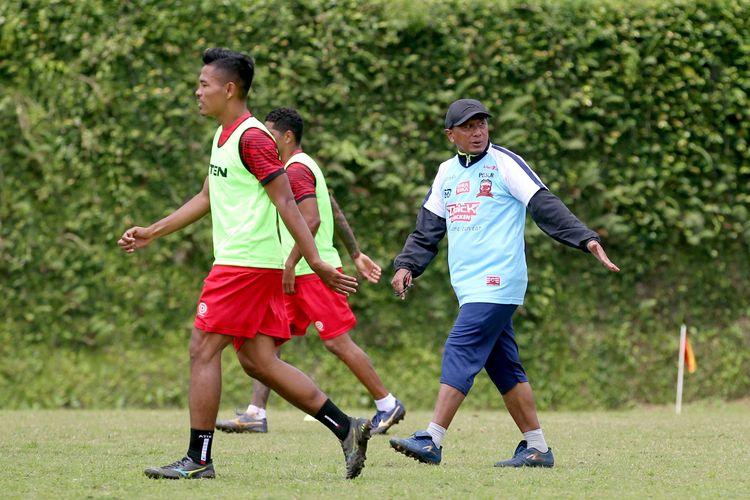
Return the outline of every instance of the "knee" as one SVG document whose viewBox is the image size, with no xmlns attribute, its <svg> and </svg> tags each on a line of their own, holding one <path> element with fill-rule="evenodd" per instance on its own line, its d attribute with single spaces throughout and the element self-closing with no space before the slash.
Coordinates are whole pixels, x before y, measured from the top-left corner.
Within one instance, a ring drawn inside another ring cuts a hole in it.
<svg viewBox="0 0 750 500">
<path fill-rule="evenodd" d="M 236 353 L 241 366 L 246 374 L 254 378 L 257 378 L 260 367 L 260 363 L 255 356 L 251 356 L 246 353 L 240 351 Z"/>
<path fill-rule="evenodd" d="M 265 357 L 256 353 L 249 354 L 242 351 L 237 353 L 239 362 L 246 374 L 257 379 L 264 379 L 265 374 L 273 369 L 272 365 L 280 359 L 277 355 L 267 356 Z"/>
<path fill-rule="evenodd" d="M 338 337 L 331 339 L 325 340 L 324 343 L 325 348 L 330 352 L 339 357 L 346 354 L 357 347 L 349 337 L 345 334 Z"/>
<path fill-rule="evenodd" d="M 217 353 L 217 351 L 220 356 L 221 350 L 212 343 L 208 333 L 193 328 L 189 349 L 190 363 L 193 364 L 197 364 L 206 363 L 212 360 Z"/>
</svg>

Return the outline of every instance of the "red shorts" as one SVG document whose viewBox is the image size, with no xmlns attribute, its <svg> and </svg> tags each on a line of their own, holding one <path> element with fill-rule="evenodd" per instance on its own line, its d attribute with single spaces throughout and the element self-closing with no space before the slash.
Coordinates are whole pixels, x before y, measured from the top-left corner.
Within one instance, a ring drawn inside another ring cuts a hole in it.
<svg viewBox="0 0 750 500">
<path fill-rule="evenodd" d="M 292 336 L 304 336 L 308 327 L 312 322 L 319 333 L 321 340 L 330 340 L 351 330 L 356 324 L 356 318 L 348 304 L 346 296 L 335 292 L 328 288 L 316 274 L 311 274 L 295 277 L 295 295 L 284 295 Z"/>
<path fill-rule="evenodd" d="M 204 282 L 204 286 L 200 297 L 194 324 L 196 328 L 209 332 L 232 336 L 235 349 L 239 350 L 246 338 L 254 338 L 258 332 L 273 337 L 278 345 L 291 338 L 284 300 L 282 284 L 282 270 L 253 268 L 221 265 L 214 265 Z"/>
</svg>

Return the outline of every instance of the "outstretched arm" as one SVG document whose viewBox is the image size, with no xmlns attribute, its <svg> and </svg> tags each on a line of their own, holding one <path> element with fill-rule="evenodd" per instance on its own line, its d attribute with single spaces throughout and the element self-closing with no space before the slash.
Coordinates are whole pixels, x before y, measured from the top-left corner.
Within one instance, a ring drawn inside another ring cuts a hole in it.
<svg viewBox="0 0 750 500">
<path fill-rule="evenodd" d="M 131 253 L 150 244 L 154 239 L 170 234 L 191 224 L 206 215 L 210 210 L 208 179 L 207 177 L 200 192 L 183 205 L 168 216 L 147 227 L 134 226 L 126 230 L 117 243 L 125 253 Z"/>
<path fill-rule="evenodd" d="M 377 283 L 380 278 L 382 270 L 380 266 L 376 263 L 368 256 L 360 251 L 356 238 L 343 212 L 340 208 L 334 197 L 330 194 L 330 199 L 335 225 L 334 223 L 335 232 L 344 244 L 359 273 L 372 283 Z"/>
<path fill-rule="evenodd" d="M 569 246 L 590 252 L 599 260 L 602 265 L 611 271 L 618 272 L 619 268 L 610 261 L 600 243 L 600 238 L 597 233 L 584 225 L 564 204 L 561 200 L 546 189 L 540 189 L 530 199 L 528 206 L 532 218 L 541 230 L 557 241 Z"/>
</svg>

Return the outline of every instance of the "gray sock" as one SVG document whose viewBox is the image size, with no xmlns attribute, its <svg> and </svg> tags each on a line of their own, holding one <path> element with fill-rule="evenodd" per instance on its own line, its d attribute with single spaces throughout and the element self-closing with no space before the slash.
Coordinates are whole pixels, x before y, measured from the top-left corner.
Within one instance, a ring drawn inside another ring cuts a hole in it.
<svg viewBox="0 0 750 500">
<path fill-rule="evenodd" d="M 542 453 L 546 453 L 549 449 L 549 448 L 546 442 L 541 428 L 523 433 L 524 438 L 527 442 L 527 448 L 534 448 Z"/>
<path fill-rule="evenodd" d="M 426 430 L 427 433 L 431 435 L 433 441 L 438 448 L 440 448 L 447 429 L 446 429 L 431 421 Z"/>
</svg>

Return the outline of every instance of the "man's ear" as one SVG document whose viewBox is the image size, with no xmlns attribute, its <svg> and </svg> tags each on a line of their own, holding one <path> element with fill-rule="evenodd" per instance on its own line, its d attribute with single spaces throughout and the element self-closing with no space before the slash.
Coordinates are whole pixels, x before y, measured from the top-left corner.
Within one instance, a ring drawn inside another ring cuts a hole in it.
<svg viewBox="0 0 750 500">
<path fill-rule="evenodd" d="M 294 143 L 295 139 L 294 134 L 291 130 L 286 130 L 283 135 L 283 139 L 285 143 Z"/>
<path fill-rule="evenodd" d="M 225 94 L 227 98 L 227 99 L 231 99 L 236 93 L 237 91 L 237 87 L 235 83 L 231 81 L 230 81 L 225 84 Z"/>
<path fill-rule="evenodd" d="M 450 141 L 452 143 L 454 143 L 453 133 L 452 129 L 444 129 L 445 133 L 447 137 Z"/>
</svg>

